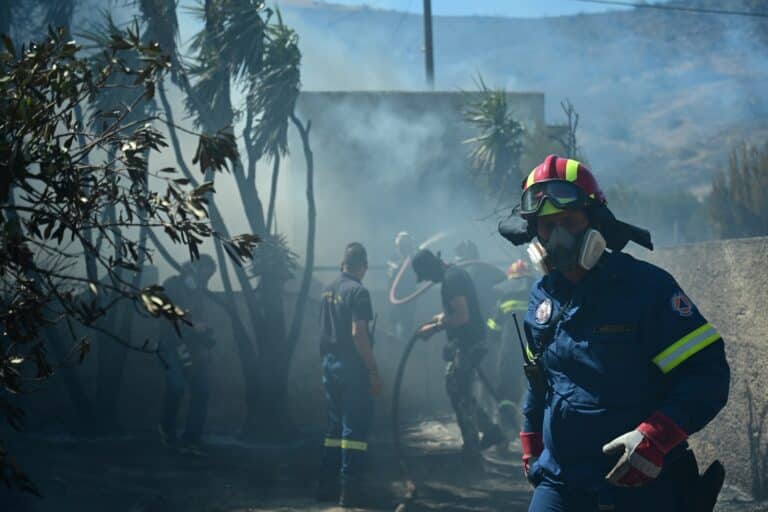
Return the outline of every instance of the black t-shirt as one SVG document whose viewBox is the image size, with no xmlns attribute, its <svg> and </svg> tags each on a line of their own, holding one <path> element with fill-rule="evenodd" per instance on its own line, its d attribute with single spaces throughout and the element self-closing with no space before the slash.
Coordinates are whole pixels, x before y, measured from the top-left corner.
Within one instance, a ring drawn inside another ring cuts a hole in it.
<svg viewBox="0 0 768 512">
<path fill-rule="evenodd" d="M 211 293 L 206 287 L 202 287 L 191 277 L 177 275 L 167 279 L 163 284 L 163 288 L 173 303 L 186 311 L 185 318 L 194 324 L 207 324 L 207 318 L 211 315 L 205 308 L 204 300 L 205 296 Z M 198 331 L 181 324 L 182 339 L 178 338 L 176 331 L 167 323 L 166 335 L 178 341 L 182 341 L 191 347 L 201 343 L 209 346 L 213 333 L 209 327 L 206 332 Z"/>
<path fill-rule="evenodd" d="M 497 295 L 494 287 L 500 283 L 506 280 L 506 276 L 501 270 L 486 264 L 473 264 L 462 268 L 467 271 L 475 287 L 482 316 L 487 319 L 493 313 Z"/>
<path fill-rule="evenodd" d="M 448 328 L 446 332 L 449 339 L 456 339 L 462 344 L 478 342 L 485 339 L 485 332 L 484 321 L 482 317 L 474 284 L 466 271 L 454 266 L 449 266 L 445 271 L 441 289 L 443 309 L 447 316 L 453 314 L 451 303 L 454 298 L 461 296 L 465 297 L 468 306 L 469 320 L 466 324 L 453 328 Z"/>
<path fill-rule="evenodd" d="M 332 352 L 338 355 L 356 354 L 352 334 L 352 325 L 354 321 L 372 321 L 373 315 L 370 294 L 357 278 L 347 273 L 342 273 L 336 280 L 324 288 L 321 300 L 321 314 L 320 323 L 321 337 L 320 341 L 322 353 Z"/>
</svg>

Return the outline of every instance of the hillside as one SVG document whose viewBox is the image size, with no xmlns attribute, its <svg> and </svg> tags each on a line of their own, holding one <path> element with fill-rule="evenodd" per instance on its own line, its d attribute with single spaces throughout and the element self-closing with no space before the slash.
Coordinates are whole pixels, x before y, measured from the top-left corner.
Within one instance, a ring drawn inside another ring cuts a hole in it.
<svg viewBox="0 0 768 512">
<path fill-rule="evenodd" d="M 473 89 L 473 78 L 480 72 L 489 83 L 504 86 L 509 90 L 542 91 L 546 94 L 548 123 L 563 122 L 558 102 L 569 97 L 581 114 L 580 136 L 590 161 L 609 184 L 620 182 L 650 190 L 671 185 L 697 191 L 706 190 L 711 174 L 722 166 L 731 145 L 745 137 L 759 141 L 768 137 L 768 102 L 765 95 L 768 75 L 765 19 L 639 9 L 630 11 L 536 19 L 481 17 L 436 17 L 434 22 L 437 89 L 447 90 Z M 421 16 L 377 9 L 340 7 L 320 2 L 294 0 L 280 3 L 287 22 L 298 28 L 305 57 L 304 84 L 306 90 L 423 89 Z"/>
</svg>

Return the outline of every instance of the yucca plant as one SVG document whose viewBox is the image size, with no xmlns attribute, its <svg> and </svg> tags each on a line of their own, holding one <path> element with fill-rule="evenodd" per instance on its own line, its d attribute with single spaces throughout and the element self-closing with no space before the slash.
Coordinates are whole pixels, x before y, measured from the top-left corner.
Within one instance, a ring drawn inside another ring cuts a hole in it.
<svg viewBox="0 0 768 512">
<path fill-rule="evenodd" d="M 482 77 L 478 77 L 476 81 L 480 90 L 477 99 L 470 99 L 469 104 L 464 112 L 464 119 L 481 133 L 464 141 L 472 146 L 470 154 L 474 174 L 480 183 L 499 201 L 507 196 L 512 187 L 516 186 L 521 176 L 520 161 L 523 152 L 525 131 L 521 122 L 517 121 L 508 108 L 506 91 L 502 88 L 492 89 L 488 87 Z"/>
</svg>

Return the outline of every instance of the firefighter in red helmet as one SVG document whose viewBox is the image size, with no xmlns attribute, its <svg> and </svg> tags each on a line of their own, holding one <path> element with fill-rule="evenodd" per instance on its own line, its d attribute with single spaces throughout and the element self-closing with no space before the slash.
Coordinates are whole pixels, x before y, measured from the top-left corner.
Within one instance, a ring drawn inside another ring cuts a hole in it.
<svg viewBox="0 0 768 512">
<path fill-rule="evenodd" d="M 669 273 L 620 251 L 631 240 L 652 249 L 648 232 L 616 220 L 607 208 L 606 199 L 590 170 L 580 162 L 551 155 L 524 179 L 521 202 L 514 219 L 500 225 L 500 233 L 514 243 L 530 241 L 529 252 L 547 274 L 533 285 L 524 322 L 527 344 L 529 386 L 524 407 L 525 423 L 521 435 L 525 473 L 535 488 L 529 511 L 579 511 L 598 510 L 671 512 L 712 509 L 723 475 L 722 466 L 714 465 L 700 478 L 686 439 L 709 423 L 727 402 L 730 374 L 721 337 Z"/>
</svg>

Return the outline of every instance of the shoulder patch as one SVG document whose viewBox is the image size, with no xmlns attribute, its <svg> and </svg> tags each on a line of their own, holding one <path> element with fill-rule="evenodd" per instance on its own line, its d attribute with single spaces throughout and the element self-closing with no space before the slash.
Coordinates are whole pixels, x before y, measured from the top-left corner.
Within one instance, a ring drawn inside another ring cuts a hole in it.
<svg viewBox="0 0 768 512">
<path fill-rule="evenodd" d="M 692 315 L 694 308 L 692 301 L 681 291 L 676 291 L 678 292 L 674 293 L 671 299 L 671 303 L 672 309 L 682 317 L 688 317 Z"/>
<path fill-rule="evenodd" d="M 552 303 L 551 299 L 547 298 L 542 301 L 537 307 L 535 313 L 535 320 L 537 324 L 546 324 L 550 320 L 552 312 Z"/>
</svg>

